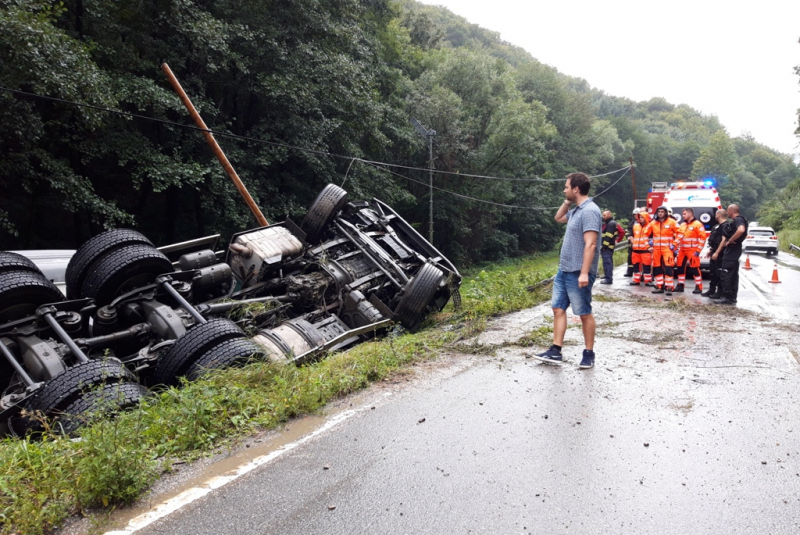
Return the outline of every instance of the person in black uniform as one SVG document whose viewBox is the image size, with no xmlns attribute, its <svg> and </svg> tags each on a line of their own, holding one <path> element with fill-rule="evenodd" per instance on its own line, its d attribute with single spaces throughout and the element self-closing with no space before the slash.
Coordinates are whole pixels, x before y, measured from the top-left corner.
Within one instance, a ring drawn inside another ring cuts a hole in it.
<svg viewBox="0 0 800 535">
<path fill-rule="evenodd" d="M 599 284 L 613 284 L 613 257 L 618 231 L 617 223 L 613 218 L 613 214 L 608 210 L 602 211 L 602 215 L 601 253 L 604 275 Z"/>
<path fill-rule="evenodd" d="M 700 295 L 706 297 L 710 297 L 715 299 L 721 297 L 721 289 L 719 275 L 719 271 L 721 263 L 721 251 L 718 256 L 714 254 L 719 250 L 723 237 L 724 231 L 724 227 L 727 223 L 727 211 L 719 208 L 716 212 L 715 217 L 717 224 L 711 229 L 708 240 L 710 255 L 709 269 L 710 275 L 709 289 Z"/>
<path fill-rule="evenodd" d="M 633 216 L 630 221 L 626 230 L 626 238 L 629 243 L 627 255 L 627 268 L 624 277 L 632 277 L 634 270 L 634 265 L 632 259 L 633 250 L 632 246 L 633 228 L 637 220 L 637 217 L 640 211 L 640 208 L 635 208 L 632 214 Z"/>
<path fill-rule="evenodd" d="M 721 297 L 716 303 L 721 304 L 735 304 L 737 301 L 739 281 L 739 262 L 742 252 L 742 243 L 746 236 L 748 225 L 747 219 L 740 215 L 738 205 L 732 204 L 727 207 L 727 214 L 731 221 L 725 225 L 722 260 L 720 269 Z"/>
</svg>

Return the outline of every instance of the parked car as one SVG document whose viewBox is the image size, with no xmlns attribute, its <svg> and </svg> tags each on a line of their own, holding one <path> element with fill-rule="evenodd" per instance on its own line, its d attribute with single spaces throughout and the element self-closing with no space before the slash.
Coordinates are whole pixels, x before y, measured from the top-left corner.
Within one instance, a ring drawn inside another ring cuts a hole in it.
<svg viewBox="0 0 800 535">
<path fill-rule="evenodd" d="M 209 369 L 239 365 L 254 358 L 298 365 L 381 334 L 394 322 L 414 330 L 431 310 L 441 309 L 457 291 L 462 278 L 453 264 L 385 203 L 378 200 L 350 202 L 344 190 L 330 183 L 317 197 L 299 226 L 291 220 L 234 234 L 226 249 L 216 251 L 217 235 L 157 249 L 144 235 L 129 229 L 109 230 L 90 239 L 71 256 L 63 277 L 66 296 L 50 281 L 60 275 L 44 274 L 26 255 L 0 251 L 0 433 L 19 435 L 40 429 L 43 421 L 26 415 L 39 413 L 54 420 L 66 434 L 76 430 L 86 414 L 100 408 L 113 412 L 137 404 L 152 384 L 178 385 L 180 377 L 195 379 Z"/>
<path fill-rule="evenodd" d="M 743 243 L 743 252 L 761 251 L 765 252 L 768 256 L 778 254 L 779 250 L 779 241 L 775 232 L 771 227 L 761 226 L 749 226 L 747 235 Z"/>
</svg>

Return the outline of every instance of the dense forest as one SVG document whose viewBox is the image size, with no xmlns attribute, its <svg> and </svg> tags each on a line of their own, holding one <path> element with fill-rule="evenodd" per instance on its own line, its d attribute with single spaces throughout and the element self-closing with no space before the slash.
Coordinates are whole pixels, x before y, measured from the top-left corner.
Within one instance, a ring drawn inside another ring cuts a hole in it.
<svg viewBox="0 0 800 535">
<path fill-rule="evenodd" d="M 434 243 L 461 265 L 549 249 L 562 237 L 551 216 L 562 197 L 563 175 L 576 170 L 604 176 L 595 180 L 599 204 L 627 217 L 635 197 L 643 197 L 652 182 L 714 177 L 724 202 L 739 201 L 748 217 L 762 216 L 777 227 L 789 220 L 800 226 L 800 169 L 790 158 L 746 137 L 731 137 L 716 118 L 656 97 L 643 103 L 608 95 L 581 79 L 568 77 L 488 31 L 444 9 L 405 0 L 65 0 L 0 0 L 0 249 L 73 248 L 105 227 L 136 227 L 159 245 L 220 231 L 224 236 L 256 223 L 198 131 L 186 127 L 191 121 L 160 69 L 162 61 L 170 65 L 269 220 L 299 219 L 325 183 L 343 184 L 353 198 L 377 196 L 390 203 L 426 235 L 428 226 L 428 145 L 409 120 L 412 116 L 434 131 Z M 636 164 L 636 191 L 624 170 L 632 157 Z"/>
</svg>

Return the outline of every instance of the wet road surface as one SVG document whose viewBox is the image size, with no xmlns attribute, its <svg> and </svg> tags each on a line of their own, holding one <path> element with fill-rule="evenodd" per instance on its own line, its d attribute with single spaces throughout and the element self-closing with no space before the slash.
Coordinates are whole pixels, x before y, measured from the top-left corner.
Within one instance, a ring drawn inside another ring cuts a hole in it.
<svg viewBox="0 0 800 535">
<path fill-rule="evenodd" d="M 795 321 L 748 311 L 744 285 L 739 306 L 724 313 L 689 293 L 665 303 L 628 285 L 620 275 L 613 286 L 596 289 L 595 311 L 598 323 L 597 366 L 588 372 L 576 368 L 582 346 L 579 321 L 570 314 L 564 354 L 569 361 L 559 368 L 533 362 L 523 356 L 534 349 L 515 345 L 524 335 L 553 321 L 548 304 L 497 319 L 471 345 L 476 355 L 450 354 L 434 366 L 423 366 L 413 381 L 377 384 L 337 425 L 139 531 L 121 528 L 121 533 L 215 534 L 488 533 L 645 533 L 662 534 L 797 533 L 800 529 L 800 348 Z"/>
</svg>

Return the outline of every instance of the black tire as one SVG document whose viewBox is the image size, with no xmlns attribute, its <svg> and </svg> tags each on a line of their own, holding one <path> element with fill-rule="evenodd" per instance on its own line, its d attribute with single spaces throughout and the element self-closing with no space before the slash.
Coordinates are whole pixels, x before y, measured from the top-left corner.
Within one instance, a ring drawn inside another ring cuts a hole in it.
<svg viewBox="0 0 800 535">
<path fill-rule="evenodd" d="M 64 409 L 57 419 L 56 429 L 60 428 L 65 435 L 73 435 L 77 429 L 100 417 L 109 417 L 121 411 L 134 408 L 139 405 L 140 401 L 149 395 L 149 391 L 142 385 L 128 382 L 104 385 L 85 393 Z"/>
<path fill-rule="evenodd" d="M 244 366 L 249 362 L 266 360 L 266 353 L 261 346 L 246 338 L 238 338 L 225 341 L 209 350 L 191 365 L 185 375 L 188 380 L 194 381 L 210 370 Z"/>
<path fill-rule="evenodd" d="M 430 264 L 425 263 L 420 269 L 416 275 L 408 284 L 404 294 L 395 310 L 401 324 L 408 329 L 413 329 L 424 319 L 426 311 L 438 291 L 444 276 L 441 270 Z"/>
<path fill-rule="evenodd" d="M 146 245 L 153 246 L 152 242 L 138 232 L 130 229 L 116 229 L 104 232 L 88 240 L 75 253 L 68 264 L 65 277 L 66 287 L 66 293 L 69 299 L 75 299 L 79 298 L 84 281 L 91 272 L 94 264 L 102 257 L 112 251 L 127 245 Z"/>
<path fill-rule="evenodd" d="M 30 271 L 7 271 L 0 274 L 0 323 L 21 318 L 34 313 L 37 308 L 44 304 L 63 301 L 64 297 L 57 287 L 42 274 Z"/>
<path fill-rule="evenodd" d="M 137 287 L 152 283 L 158 275 L 174 271 L 172 264 L 166 256 L 152 246 L 146 245 L 127 245 L 110 252 L 97 261 L 83 283 L 80 296 L 86 298 L 93 298 L 101 306 L 108 304 L 116 297 Z"/>
<path fill-rule="evenodd" d="M 29 271 L 42 274 L 41 270 L 37 267 L 35 263 L 25 256 L 20 254 L 8 251 L 0 251 L 0 273 L 8 271 Z"/>
<path fill-rule="evenodd" d="M 178 378 L 184 375 L 193 364 L 215 347 L 228 340 L 244 338 L 245 334 L 236 324 L 229 320 L 221 318 L 215 318 L 205 323 L 196 325 L 189 329 L 184 335 L 180 337 L 164 356 L 158 362 L 154 375 L 156 382 L 168 385 L 174 385 L 178 383 Z"/>
<path fill-rule="evenodd" d="M 319 241 L 325 228 L 347 202 L 348 198 L 347 192 L 341 188 L 333 184 L 328 184 L 321 192 L 312 204 L 301 224 L 301 229 L 306 233 L 306 241 L 315 246 Z"/>
<path fill-rule="evenodd" d="M 135 376 L 116 360 L 81 362 L 69 368 L 49 381 L 33 395 L 25 407 L 29 412 L 38 411 L 48 417 L 56 416 L 89 392 L 101 385 L 110 385 L 135 382 Z M 34 432 L 42 430 L 41 423 L 34 419 L 20 417 L 18 423 L 14 426 L 24 432 Z"/>
</svg>

